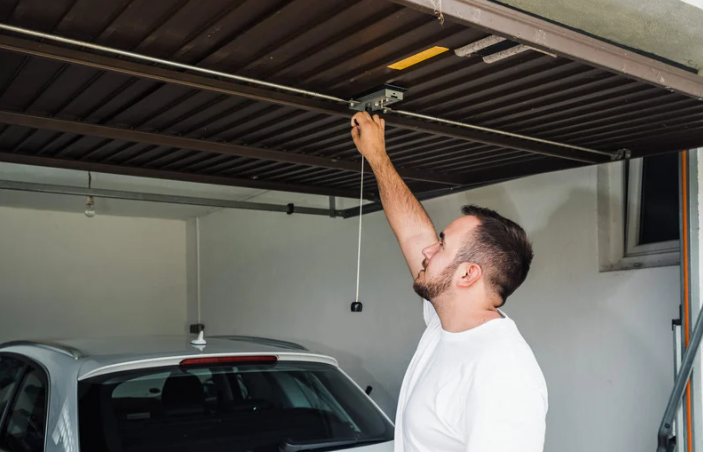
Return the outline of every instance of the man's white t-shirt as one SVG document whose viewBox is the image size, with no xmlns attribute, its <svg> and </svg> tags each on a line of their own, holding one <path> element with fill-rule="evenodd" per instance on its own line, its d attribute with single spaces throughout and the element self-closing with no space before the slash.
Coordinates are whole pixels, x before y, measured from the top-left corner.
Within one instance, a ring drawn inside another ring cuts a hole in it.
<svg viewBox="0 0 703 452">
<path fill-rule="evenodd" d="M 546 384 L 540 368 L 530 348 L 519 332 L 514 322 L 502 313 L 503 317 L 461 333 L 450 333 L 443 330 L 439 318 L 430 302 L 424 300 L 424 316 L 427 326 L 405 375 L 400 394 L 396 421 L 395 452 L 543 452 L 545 421 L 548 405 Z"/>
</svg>

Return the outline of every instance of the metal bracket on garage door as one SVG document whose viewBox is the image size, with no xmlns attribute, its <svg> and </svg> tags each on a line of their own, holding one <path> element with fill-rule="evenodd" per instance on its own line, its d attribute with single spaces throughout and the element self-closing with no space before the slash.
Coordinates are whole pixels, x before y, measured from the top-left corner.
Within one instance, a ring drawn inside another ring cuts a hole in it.
<svg viewBox="0 0 703 452">
<path fill-rule="evenodd" d="M 375 111 L 387 109 L 387 106 L 403 100 L 405 89 L 391 85 L 387 85 L 370 92 L 356 97 L 357 103 L 350 103 L 350 107 L 352 110 L 363 111 Z"/>
</svg>

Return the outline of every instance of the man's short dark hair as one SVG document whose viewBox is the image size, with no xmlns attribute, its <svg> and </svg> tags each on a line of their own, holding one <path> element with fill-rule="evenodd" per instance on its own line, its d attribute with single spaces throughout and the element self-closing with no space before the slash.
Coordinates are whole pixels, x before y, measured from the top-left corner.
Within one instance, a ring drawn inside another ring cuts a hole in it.
<svg viewBox="0 0 703 452">
<path fill-rule="evenodd" d="M 480 223 L 456 258 L 456 262 L 473 262 L 481 266 L 490 288 L 498 294 L 502 300 L 501 307 L 507 299 L 526 279 L 533 257 L 532 246 L 523 228 L 514 222 L 489 209 L 473 205 L 462 206 L 462 214 L 476 217 Z"/>
</svg>

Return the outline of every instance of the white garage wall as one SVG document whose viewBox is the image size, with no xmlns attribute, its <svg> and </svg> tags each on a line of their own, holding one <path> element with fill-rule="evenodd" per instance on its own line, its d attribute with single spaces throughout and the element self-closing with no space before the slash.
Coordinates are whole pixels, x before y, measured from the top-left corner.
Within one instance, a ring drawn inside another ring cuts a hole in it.
<svg viewBox="0 0 703 452">
<path fill-rule="evenodd" d="M 534 240 L 536 256 L 529 281 L 509 300 L 505 311 L 514 318 L 534 350 L 548 381 L 551 399 L 546 452 L 627 451 L 654 449 L 656 430 L 673 383 L 670 321 L 676 316 L 679 299 L 679 273 L 676 267 L 598 274 L 597 243 L 596 168 L 585 168 L 500 184 L 427 202 L 425 206 L 440 230 L 459 214 L 460 206 L 470 202 L 491 207 L 522 224 Z M 420 304 L 411 289 L 411 281 L 397 245 L 382 213 L 365 216 L 361 298 L 365 312 L 356 315 L 348 311 L 355 292 L 356 221 L 228 210 L 213 213 L 201 220 L 202 318 L 210 334 L 252 334 L 301 340 L 335 356 L 361 385 L 374 385 L 374 397 L 387 412 L 393 413 L 403 374 L 423 329 Z"/>
<path fill-rule="evenodd" d="M 90 220 L 84 214 L 0 207 L 0 341 L 15 339 L 114 336 L 140 334 L 183 334 L 186 330 L 186 225 L 184 221 L 98 215 Z"/>
</svg>

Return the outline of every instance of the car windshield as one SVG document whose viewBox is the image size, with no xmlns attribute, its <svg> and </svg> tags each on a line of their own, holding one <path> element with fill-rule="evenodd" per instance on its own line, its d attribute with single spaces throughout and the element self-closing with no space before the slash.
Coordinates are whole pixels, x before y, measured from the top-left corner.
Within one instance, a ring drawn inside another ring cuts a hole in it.
<svg viewBox="0 0 703 452">
<path fill-rule="evenodd" d="M 79 424 L 81 449 L 93 452 L 167 451 L 171 452 L 202 451 L 223 452 L 254 451 L 305 450 L 307 445 L 330 443 L 329 447 L 314 449 L 319 451 L 344 449 L 352 446 L 393 440 L 393 426 L 370 401 L 366 395 L 335 367 L 318 363 L 279 361 L 272 364 L 204 365 L 165 367 L 109 374 L 79 382 Z"/>
</svg>

